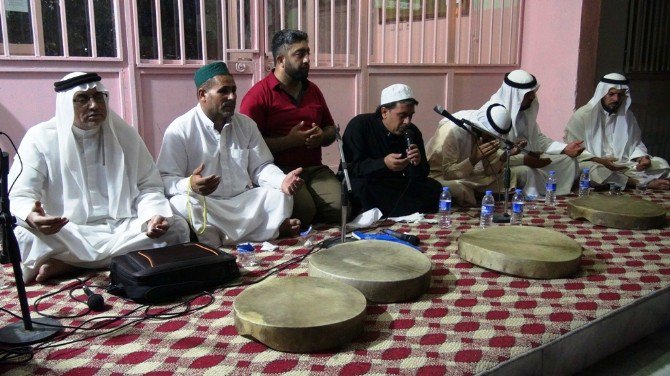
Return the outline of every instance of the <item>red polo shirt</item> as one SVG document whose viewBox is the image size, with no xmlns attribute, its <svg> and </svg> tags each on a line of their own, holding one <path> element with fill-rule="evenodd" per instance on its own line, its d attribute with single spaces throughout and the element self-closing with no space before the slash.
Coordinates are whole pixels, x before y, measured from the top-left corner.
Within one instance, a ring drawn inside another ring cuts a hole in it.
<svg viewBox="0 0 670 376">
<path fill-rule="evenodd" d="M 289 133 L 290 129 L 303 120 L 305 129 L 310 129 L 313 122 L 321 127 L 334 125 L 334 121 L 328 108 L 322 93 L 317 86 L 308 80 L 304 81 L 302 97 L 299 103 L 291 96 L 282 89 L 280 83 L 272 71 L 262 80 L 253 86 L 242 99 L 240 106 L 240 112 L 250 117 L 256 122 L 263 137 L 272 138 L 283 136 Z M 308 167 L 321 165 L 321 148 L 309 149 L 303 146 L 286 149 L 281 152 L 273 153 L 275 164 L 281 167 Z"/>
</svg>

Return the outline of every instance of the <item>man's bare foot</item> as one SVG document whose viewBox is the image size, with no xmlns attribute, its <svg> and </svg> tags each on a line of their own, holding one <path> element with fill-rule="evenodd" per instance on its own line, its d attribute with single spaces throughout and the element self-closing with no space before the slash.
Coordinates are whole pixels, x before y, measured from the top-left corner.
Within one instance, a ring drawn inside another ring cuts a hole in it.
<svg viewBox="0 0 670 376">
<path fill-rule="evenodd" d="M 55 259 L 50 259 L 41 265 L 39 269 L 38 274 L 35 278 L 35 281 L 39 283 L 43 283 L 46 281 L 55 277 L 63 275 L 78 269 L 74 266 L 67 264 L 62 261 Z"/>
<path fill-rule="evenodd" d="M 648 189 L 662 190 L 666 190 L 670 189 L 670 180 L 666 179 L 654 179 L 647 184 Z"/>
<path fill-rule="evenodd" d="M 293 237 L 299 234 L 300 228 L 300 220 L 292 218 L 286 218 L 282 223 L 279 228 L 279 237 Z"/>
</svg>

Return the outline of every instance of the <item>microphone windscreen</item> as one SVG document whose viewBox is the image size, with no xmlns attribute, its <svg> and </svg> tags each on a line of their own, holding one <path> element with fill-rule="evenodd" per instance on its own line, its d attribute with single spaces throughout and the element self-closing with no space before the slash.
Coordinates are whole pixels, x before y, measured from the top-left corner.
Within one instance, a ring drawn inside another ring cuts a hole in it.
<svg viewBox="0 0 670 376">
<path fill-rule="evenodd" d="M 87 304 L 90 309 L 97 312 L 105 310 L 104 309 L 104 301 L 103 297 L 99 294 L 94 294 L 90 296 L 89 296 L 87 300 Z"/>
</svg>

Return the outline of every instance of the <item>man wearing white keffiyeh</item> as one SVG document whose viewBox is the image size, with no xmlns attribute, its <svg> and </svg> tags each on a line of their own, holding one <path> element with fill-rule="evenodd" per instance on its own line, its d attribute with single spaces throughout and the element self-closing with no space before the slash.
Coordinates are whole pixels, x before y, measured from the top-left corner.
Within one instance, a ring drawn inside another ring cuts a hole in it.
<svg viewBox="0 0 670 376">
<path fill-rule="evenodd" d="M 15 231 L 22 257 L 23 280 L 41 282 L 76 268 L 98 268 L 107 266 L 113 256 L 139 249 L 158 247 L 188 241 L 188 227 L 183 219 L 173 216 L 170 206 L 163 193 L 163 185 L 152 158 L 136 131 L 107 107 L 108 91 L 95 73 L 74 72 L 54 84 L 57 93 L 55 117 L 28 130 L 18 150 L 23 163 L 16 159 L 10 170 L 10 180 L 17 179 L 11 192 L 12 210 L 19 224 Z"/>
<path fill-rule="evenodd" d="M 511 132 L 506 135 L 507 139 L 514 142 L 525 139 L 528 143 L 526 147 L 532 153 L 515 155 L 510 158 L 510 166 L 524 165 L 532 168 L 537 172 L 543 175 L 545 179 L 536 180 L 535 184 L 528 182 L 524 188 L 524 193 L 544 195 L 545 191 L 544 181 L 550 170 L 554 170 L 557 178 L 556 195 L 568 195 L 578 174 L 578 165 L 575 158 L 585 149 L 581 146 L 581 140 L 575 140 L 567 144 L 562 142 L 552 140 L 541 132 L 537 123 L 537 116 L 539 108 L 539 103 L 536 97 L 536 92 L 539 88 L 539 84 L 534 76 L 524 70 L 515 70 L 505 75 L 503 83 L 498 91 L 491 97 L 490 102 L 503 104 L 511 112 L 512 126 Z"/>
<path fill-rule="evenodd" d="M 615 183 L 621 186 L 642 183 L 653 189 L 670 189 L 668 178 L 669 165 L 664 159 L 650 156 L 641 138 L 641 132 L 636 119 L 629 107 L 632 101 L 628 81 L 625 76 L 617 73 L 611 73 L 602 77 L 591 100 L 575 112 L 567 124 L 565 135 L 566 142 L 578 139 L 584 140 L 585 152 L 579 157 L 580 167 L 590 169 L 591 184 L 598 185 L 609 183 Z"/>
</svg>

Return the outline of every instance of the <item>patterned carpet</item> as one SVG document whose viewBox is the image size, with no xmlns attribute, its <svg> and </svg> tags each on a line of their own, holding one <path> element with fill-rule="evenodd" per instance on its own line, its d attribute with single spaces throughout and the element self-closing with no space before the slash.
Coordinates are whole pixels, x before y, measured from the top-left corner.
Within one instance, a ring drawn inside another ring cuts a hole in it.
<svg viewBox="0 0 670 376">
<path fill-rule="evenodd" d="M 529 211 L 524 224 L 554 229 L 577 241 L 584 249 L 580 271 L 570 279 L 534 280 L 509 276 L 480 268 L 460 259 L 456 253 L 459 235 L 478 226 L 477 209 L 456 212 L 451 230 L 439 230 L 435 225 L 423 223 L 407 224 L 387 222 L 382 226 L 419 235 L 423 249 L 433 262 L 432 287 L 420 300 L 412 303 L 368 305 L 364 333 L 351 343 L 331 352 L 312 354 L 281 353 L 237 334 L 232 311 L 233 300 L 245 287 L 216 290 L 212 303 L 206 295 L 191 301 L 190 308 L 203 308 L 184 315 L 154 315 L 140 321 L 137 304 L 106 294 L 107 310 L 75 319 L 61 319 L 61 323 L 76 326 L 91 318 L 106 318 L 127 314 L 133 317 L 115 321 L 103 329 L 85 331 L 46 345 L 82 340 L 56 347 L 36 349 L 33 358 L 24 364 L 0 364 L 0 373 L 21 375 L 42 374 L 93 375 L 141 374 L 154 375 L 183 374 L 291 374 L 358 375 L 369 374 L 470 375 L 486 371 L 500 363 L 535 349 L 637 300 L 670 286 L 670 229 L 638 231 L 610 229 L 567 217 L 565 200 L 561 199 L 557 207 Z M 300 239 L 287 239 L 275 242 L 280 247 L 274 251 L 256 251 L 267 268 L 309 252 Z M 71 299 L 66 291 L 43 300 L 39 307 L 45 313 L 61 316 L 85 312 L 86 306 Z M 77 282 L 70 278 L 50 286 L 32 285 L 27 288 L 31 305 L 39 296 Z M 14 313 L 20 313 L 14 286 L 0 290 L 1 306 Z M 278 276 L 307 275 L 307 259 L 282 270 Z M 339 235 L 339 228 L 320 228 L 313 237 L 316 242 Z M 648 193 L 643 197 L 668 208 L 670 194 Z M 93 285 L 108 284 L 107 272 L 98 272 L 89 283 Z M 253 270 L 242 279 L 248 281 L 262 274 L 262 270 Z M 6 313 L 0 312 L 3 322 L 17 321 Z M 11 267 L 2 270 L 5 281 L 11 277 Z M 169 307 L 152 307 L 150 314 Z M 81 289 L 74 294 L 82 299 Z"/>
</svg>

